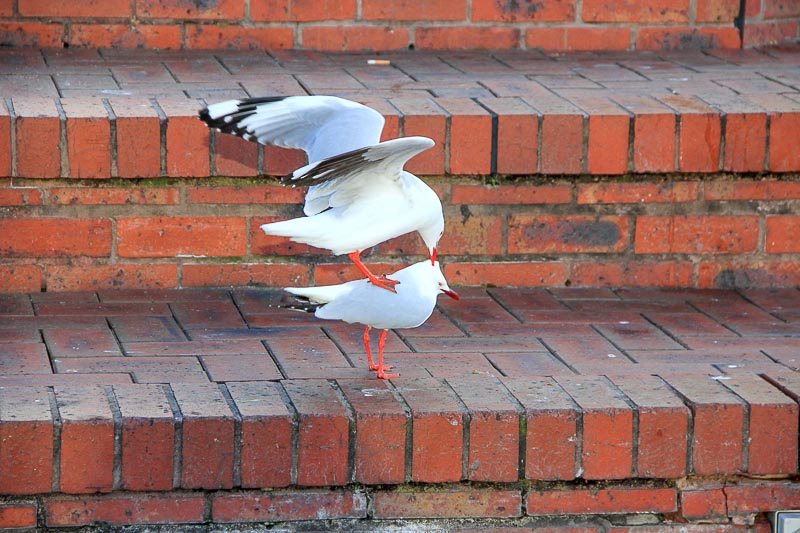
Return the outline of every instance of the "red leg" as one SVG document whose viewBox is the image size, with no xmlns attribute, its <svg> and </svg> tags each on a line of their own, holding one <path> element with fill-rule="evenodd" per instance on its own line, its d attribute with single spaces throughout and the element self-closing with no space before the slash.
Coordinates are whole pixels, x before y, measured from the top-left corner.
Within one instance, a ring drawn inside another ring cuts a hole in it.
<svg viewBox="0 0 800 533">
<path fill-rule="evenodd" d="M 384 329 L 380 335 L 378 345 L 379 351 L 377 373 L 377 377 L 381 379 L 389 379 L 399 377 L 399 374 L 386 374 L 384 370 L 388 370 L 392 368 L 391 366 L 384 366 L 383 362 L 384 360 L 383 352 L 387 333 L 387 330 Z"/>
<path fill-rule="evenodd" d="M 356 251 L 347 255 L 372 284 L 395 293 L 397 291 L 392 287 L 400 282 L 390 279 L 385 276 L 377 277 L 369 271 L 365 265 L 360 261 L 360 251 Z"/>
<path fill-rule="evenodd" d="M 370 340 L 369 333 L 371 329 L 370 325 L 366 327 L 362 338 L 363 340 L 368 362 L 369 370 L 374 371 L 379 368 L 374 364 L 372 357 L 370 346 Z"/>
</svg>

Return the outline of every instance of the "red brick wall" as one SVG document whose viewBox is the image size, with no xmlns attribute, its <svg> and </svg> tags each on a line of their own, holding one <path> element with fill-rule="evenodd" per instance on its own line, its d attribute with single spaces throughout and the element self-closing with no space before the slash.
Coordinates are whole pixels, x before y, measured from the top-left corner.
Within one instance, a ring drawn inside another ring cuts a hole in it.
<svg viewBox="0 0 800 533">
<path fill-rule="evenodd" d="M 494 48 L 542 48 L 548 50 L 607 50 L 739 47 L 742 43 L 738 29 L 733 25 L 739 11 L 739 0 L 556 0 L 507 2 L 503 0 L 334 0 L 221 0 L 214 2 L 193 2 L 189 0 L 111 0 L 101 1 L 39 0 L 0 0 L 0 41 L 3 45 L 53 47 L 57 46 L 188 49 L 282 49 L 291 48 L 358 51 L 363 50 Z M 800 4 L 792 0 L 747 0 L 744 45 L 772 44 L 799 38 Z"/>
</svg>

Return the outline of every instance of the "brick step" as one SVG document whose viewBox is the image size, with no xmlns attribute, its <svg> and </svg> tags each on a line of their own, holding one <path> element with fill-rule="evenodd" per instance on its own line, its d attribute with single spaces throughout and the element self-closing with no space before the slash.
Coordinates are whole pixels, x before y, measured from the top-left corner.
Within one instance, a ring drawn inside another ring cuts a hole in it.
<svg viewBox="0 0 800 533">
<path fill-rule="evenodd" d="M 290 172 L 303 158 L 295 151 L 267 149 L 225 135 L 211 135 L 195 116 L 202 103 L 256 95 L 335 94 L 373 105 L 388 118 L 384 136 L 425 135 L 437 141 L 437 147 L 411 160 L 408 169 L 423 175 L 545 174 L 618 175 L 633 173 L 798 172 L 800 159 L 794 140 L 800 121 L 800 46 L 782 48 L 696 52 L 632 52 L 553 56 L 534 51 L 476 52 L 393 52 L 381 56 L 391 62 L 390 66 L 368 66 L 366 55 L 295 52 L 180 51 L 0 49 L 5 101 L 0 108 L 0 176 L 53 178 L 257 176 Z"/>
</svg>

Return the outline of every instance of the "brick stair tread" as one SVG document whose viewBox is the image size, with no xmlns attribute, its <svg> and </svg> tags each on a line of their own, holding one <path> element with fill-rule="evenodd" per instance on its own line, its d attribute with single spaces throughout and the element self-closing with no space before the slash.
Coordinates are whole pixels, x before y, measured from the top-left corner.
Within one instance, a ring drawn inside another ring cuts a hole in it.
<svg viewBox="0 0 800 533">
<path fill-rule="evenodd" d="M 459 303 L 442 302 L 435 318 L 421 328 L 394 332 L 387 343 L 387 357 L 402 376 L 388 383 L 377 380 L 365 368 L 359 327 L 311 319 L 286 325 L 286 311 L 269 306 L 279 293 L 273 289 L 131 290 L 0 295 L 0 462 L 15 465 L 0 472 L 0 493 L 23 495 L 54 491 L 76 494 L 95 492 L 329 486 L 459 482 L 498 482 L 656 478 L 747 473 L 759 476 L 790 474 L 797 465 L 800 323 L 800 289 L 705 290 L 627 289 L 490 289 L 466 287 Z M 59 460 L 56 477 L 50 463 Z"/>
<path fill-rule="evenodd" d="M 797 172 L 800 166 L 792 135 L 800 118 L 800 45 L 755 50 L 586 53 L 548 55 L 535 51 L 467 52 L 394 52 L 380 54 L 392 65 L 368 66 L 371 55 L 294 52 L 99 50 L 0 49 L 0 88 L 6 100 L 0 108 L 0 122 L 15 123 L 16 136 L 0 135 L 8 156 L 0 157 L 0 176 L 82 178 L 283 174 L 292 168 L 298 157 L 267 150 L 261 158 L 255 148 L 218 135 L 210 145 L 205 128 L 192 117 L 203 101 L 263 95 L 334 94 L 372 104 L 388 117 L 386 135 L 417 134 L 432 136 L 443 148 L 410 163 L 410 170 L 423 174 L 623 174 L 627 172 Z M 41 153 L 41 142 L 61 145 L 61 152 Z M 211 148 L 211 158 L 196 157 Z"/>
</svg>

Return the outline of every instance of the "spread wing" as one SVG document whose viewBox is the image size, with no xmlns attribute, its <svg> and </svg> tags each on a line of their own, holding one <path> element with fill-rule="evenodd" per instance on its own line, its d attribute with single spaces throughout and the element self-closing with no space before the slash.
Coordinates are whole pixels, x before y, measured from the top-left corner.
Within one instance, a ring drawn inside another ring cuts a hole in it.
<svg viewBox="0 0 800 533">
<path fill-rule="evenodd" d="M 286 97 L 265 97 L 226 101 L 210 105 L 199 112 L 201 118 L 209 127 L 259 143 L 304 150 L 308 156 L 308 160 L 313 162 L 353 150 L 378 143 L 384 123 L 384 117 L 375 110 L 358 103 L 332 96 L 290 96 Z"/>
<path fill-rule="evenodd" d="M 306 215 L 311 216 L 331 207 L 343 206 L 373 187 L 396 187 L 404 165 L 411 157 L 433 146 L 435 142 L 425 137 L 404 137 L 357 149 L 309 164 L 282 178 L 283 184 L 311 186 L 306 195 L 304 210 Z"/>
</svg>

